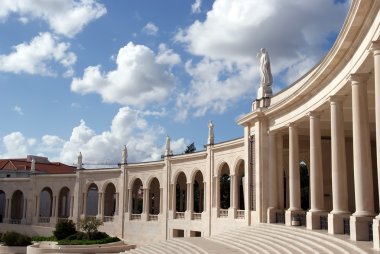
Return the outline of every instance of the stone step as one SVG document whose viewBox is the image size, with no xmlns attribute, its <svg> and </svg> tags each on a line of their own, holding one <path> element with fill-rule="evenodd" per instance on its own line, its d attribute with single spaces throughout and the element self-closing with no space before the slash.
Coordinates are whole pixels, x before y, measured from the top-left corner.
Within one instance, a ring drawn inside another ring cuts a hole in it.
<svg viewBox="0 0 380 254">
<path fill-rule="evenodd" d="M 262 250 L 256 246 L 251 244 L 244 241 L 244 242 L 238 239 L 232 239 L 227 235 L 223 234 L 212 237 L 211 236 L 210 240 L 218 241 L 219 242 L 226 245 L 230 245 L 235 247 L 242 251 L 244 253 L 262 253 Z"/>
</svg>

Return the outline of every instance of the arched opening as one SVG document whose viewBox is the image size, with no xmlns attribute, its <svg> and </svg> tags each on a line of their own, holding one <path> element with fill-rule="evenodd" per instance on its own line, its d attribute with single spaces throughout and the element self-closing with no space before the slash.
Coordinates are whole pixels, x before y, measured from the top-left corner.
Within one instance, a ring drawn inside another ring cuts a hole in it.
<svg viewBox="0 0 380 254">
<path fill-rule="evenodd" d="M 11 207 L 11 213 L 10 215 L 12 224 L 20 224 L 23 217 L 24 201 L 23 193 L 19 190 L 18 190 L 14 192 L 12 196 Z"/>
<path fill-rule="evenodd" d="M 178 176 L 176 184 L 176 211 L 179 212 L 185 212 L 187 208 L 186 199 L 187 201 L 187 186 L 186 181 L 187 183 L 186 176 L 182 171 Z"/>
<path fill-rule="evenodd" d="M 231 181 L 230 174 L 230 170 L 227 164 L 225 163 L 222 168 L 220 172 L 220 208 L 222 209 L 226 209 L 230 208 L 230 191 Z"/>
<path fill-rule="evenodd" d="M 305 162 L 301 161 L 300 164 L 300 178 L 301 198 L 301 208 L 304 210 L 308 210 L 310 207 L 310 186 L 309 173 L 308 168 Z"/>
<path fill-rule="evenodd" d="M 109 183 L 106 188 L 105 190 L 104 197 L 104 216 L 113 216 L 115 215 L 116 203 L 116 189 L 113 183 Z M 106 218 L 105 221 L 107 220 Z"/>
<path fill-rule="evenodd" d="M 86 205 L 86 216 L 96 216 L 98 213 L 98 186 L 94 183 L 92 183 L 88 188 L 87 194 Z"/>
<path fill-rule="evenodd" d="M 144 197 L 142 181 L 140 179 L 136 179 L 133 184 L 132 195 L 132 214 L 142 214 L 143 208 L 143 195 Z"/>
<path fill-rule="evenodd" d="M 59 195 L 58 212 L 58 217 L 61 218 L 68 218 L 70 215 L 70 191 L 68 187 L 63 187 L 60 191 Z"/>
<path fill-rule="evenodd" d="M 52 203 L 53 199 L 52 190 L 48 187 L 44 187 L 40 193 L 39 212 L 39 217 L 42 218 L 50 218 L 52 215 Z M 39 221 L 42 222 L 49 222 L 47 221 Z"/>
<path fill-rule="evenodd" d="M 201 171 L 197 171 L 197 172 L 194 178 L 193 187 L 193 211 L 196 213 L 202 213 L 204 210 L 204 183 L 203 176 Z"/>
<path fill-rule="evenodd" d="M 0 223 L 3 223 L 5 216 L 5 212 L 6 200 L 6 196 L 4 191 L 0 190 Z"/>
<path fill-rule="evenodd" d="M 241 160 L 238 165 L 238 167 L 235 174 L 237 182 L 236 190 L 237 192 L 237 209 L 239 210 L 243 210 L 245 209 L 244 196 L 244 178 L 245 174 L 244 169 L 244 162 L 245 161 Z"/>
<path fill-rule="evenodd" d="M 151 182 L 149 188 L 149 214 L 154 215 L 158 215 L 160 212 L 160 201 L 161 197 L 160 196 L 160 186 L 159 182 L 157 178 L 154 178 Z"/>
</svg>

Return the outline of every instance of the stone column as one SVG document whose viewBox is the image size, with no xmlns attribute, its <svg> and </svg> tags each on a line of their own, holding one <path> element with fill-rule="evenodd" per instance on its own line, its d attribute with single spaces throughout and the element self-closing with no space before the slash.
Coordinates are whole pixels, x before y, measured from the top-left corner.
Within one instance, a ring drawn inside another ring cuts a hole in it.
<svg viewBox="0 0 380 254">
<path fill-rule="evenodd" d="M 323 175 L 322 160 L 321 141 L 320 118 L 320 113 L 313 111 L 308 114 L 310 122 L 310 202 L 311 206 L 309 211 L 307 213 L 307 229 L 320 229 L 320 216 L 325 214 L 324 209 Z"/>
<path fill-rule="evenodd" d="M 163 214 L 163 188 L 160 188 L 160 192 L 159 205 L 159 214 Z"/>
<path fill-rule="evenodd" d="M 283 138 L 282 134 L 277 134 L 276 137 L 276 146 L 277 152 L 276 150 L 277 160 L 277 175 L 278 181 L 277 179 L 278 185 L 278 198 L 277 196 L 278 204 L 278 208 L 283 209 L 285 208 L 284 199 L 284 174 L 283 155 L 283 149 L 284 151 L 283 144 Z"/>
<path fill-rule="evenodd" d="M 371 46 L 371 50 L 373 54 L 374 58 L 374 72 L 375 94 L 375 109 L 376 131 L 376 143 L 377 165 L 378 189 L 380 191 L 380 42 L 374 41 Z M 373 221 L 373 236 L 374 248 L 378 250 L 380 249 L 380 213 Z M 378 197 L 380 198 L 380 192 Z"/>
<path fill-rule="evenodd" d="M 143 190 L 143 206 L 142 210 L 141 219 L 143 221 L 147 221 L 148 217 L 148 212 L 149 206 L 148 201 L 149 203 L 149 189 L 145 188 Z"/>
<path fill-rule="evenodd" d="M 82 196 L 83 208 L 82 214 L 83 214 L 85 218 L 87 214 L 87 194 L 85 191 Z"/>
<path fill-rule="evenodd" d="M 216 189 L 216 196 L 215 194 L 216 204 L 217 215 L 219 218 L 220 202 L 220 177 L 219 175 L 215 177 L 214 178 Z"/>
<path fill-rule="evenodd" d="M 127 211 L 129 214 L 129 218 L 130 220 L 130 216 L 133 212 L 133 208 L 132 203 L 133 202 L 132 189 L 128 189 L 128 206 Z"/>
<path fill-rule="evenodd" d="M 99 219 L 103 217 L 102 214 L 102 193 L 100 192 L 98 192 L 98 209 L 97 216 Z"/>
<path fill-rule="evenodd" d="M 292 215 L 298 213 L 302 211 L 301 206 L 300 183 L 300 179 L 299 156 L 299 146 L 298 131 L 297 126 L 292 122 L 289 126 L 289 208 L 286 212 L 285 217 L 285 221 L 286 225 L 290 226 L 292 219 Z"/>
<path fill-rule="evenodd" d="M 27 202 L 27 198 L 25 198 L 22 200 L 23 204 L 22 217 L 21 224 L 26 224 L 26 216 Z"/>
<path fill-rule="evenodd" d="M 331 96 L 329 99 L 330 103 L 331 119 L 331 158 L 332 188 L 333 209 L 328 216 L 328 232 L 331 234 L 343 234 L 344 230 L 343 219 L 349 217 L 348 204 L 347 172 L 346 160 L 344 127 L 343 110 L 343 96 Z"/>
<path fill-rule="evenodd" d="M 39 195 L 36 195 L 36 207 L 37 205 L 36 209 L 37 207 L 36 212 L 36 223 L 40 222 L 39 221 L 40 213 L 40 204 Z M 11 215 L 9 212 L 9 217 L 11 217 Z M 12 211 L 10 210 L 9 210 L 10 212 Z"/>
<path fill-rule="evenodd" d="M 228 213 L 228 217 L 232 219 L 236 218 L 235 217 L 236 209 L 235 205 L 236 187 L 236 173 L 235 175 L 231 175 L 230 173 L 230 205 Z"/>
<path fill-rule="evenodd" d="M 187 183 L 187 201 L 186 206 L 185 219 L 187 220 L 191 220 L 193 209 L 193 184 L 191 183 Z"/>
<path fill-rule="evenodd" d="M 115 194 L 115 211 L 114 215 L 117 216 L 119 211 L 119 194 L 117 191 Z"/>
<path fill-rule="evenodd" d="M 349 79 L 351 83 L 352 91 L 353 141 L 354 172 L 355 202 L 356 210 L 350 219 L 350 238 L 353 240 L 369 240 L 368 227 L 368 221 L 371 220 L 374 215 L 373 181 L 372 170 L 370 135 L 369 130 L 367 96 L 367 84 L 368 74 L 351 74 Z"/>
<path fill-rule="evenodd" d="M 10 213 L 10 199 L 8 198 L 6 198 L 5 213 L 3 222 L 5 223 L 9 223 L 10 215 L 9 217 Z"/>
<path fill-rule="evenodd" d="M 267 216 L 267 222 L 270 223 L 275 223 L 276 221 L 276 211 L 278 208 L 278 201 L 277 197 L 278 193 L 278 187 L 277 189 L 278 184 L 277 179 L 278 181 L 277 172 L 277 143 L 276 134 L 272 132 L 269 132 L 269 152 L 270 156 L 269 163 L 269 168 L 268 183 L 269 198 Z"/>
</svg>

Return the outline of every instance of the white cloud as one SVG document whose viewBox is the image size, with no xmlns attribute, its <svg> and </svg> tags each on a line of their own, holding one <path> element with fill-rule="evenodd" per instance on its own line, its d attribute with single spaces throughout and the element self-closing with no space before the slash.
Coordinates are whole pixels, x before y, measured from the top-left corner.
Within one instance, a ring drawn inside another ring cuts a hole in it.
<svg viewBox="0 0 380 254">
<path fill-rule="evenodd" d="M 25 138 L 21 132 L 13 132 L 3 137 L 3 145 L 6 151 L 2 154 L 0 154 L 0 158 L 21 158 L 26 157 L 27 154 L 30 149 L 30 142 Z"/>
<path fill-rule="evenodd" d="M 163 152 L 163 147 L 158 147 L 155 145 L 161 141 L 163 145 L 165 141 L 164 131 L 162 127 L 148 124 L 144 117 L 144 112 L 134 110 L 128 107 L 122 107 L 118 112 L 113 119 L 109 130 L 101 133 L 97 134 L 82 120 L 79 126 L 75 127 L 72 132 L 70 139 L 64 143 L 63 148 L 60 154 L 60 160 L 69 163 L 75 162 L 77 154 L 81 151 L 83 155 L 84 162 L 91 163 L 118 163 L 121 159 L 121 150 L 123 145 L 127 144 L 129 159 L 130 162 L 154 160 L 160 159 Z M 185 142 L 183 139 L 173 140 L 175 152 L 182 152 L 185 147 Z"/>
<path fill-rule="evenodd" d="M 176 61 L 173 53 L 170 52 L 164 57 L 160 54 L 156 56 L 152 50 L 145 46 L 141 45 L 135 45 L 131 42 L 119 50 L 116 60 L 117 69 L 106 73 L 101 73 L 101 66 L 89 66 L 84 70 L 84 74 L 82 78 L 74 78 L 71 84 L 71 90 L 78 93 L 85 94 L 94 92 L 100 94 L 105 102 L 111 103 L 115 102 L 124 105 L 131 105 L 139 107 L 143 107 L 148 104 L 154 102 L 164 102 L 172 90 L 175 86 L 175 80 L 169 69 L 170 65 Z"/>
<path fill-rule="evenodd" d="M 154 23 L 150 22 L 148 23 L 147 23 L 143 29 L 143 33 L 144 32 L 149 35 L 157 35 L 158 31 L 159 31 L 159 29 Z"/>
<path fill-rule="evenodd" d="M 19 115 L 23 115 L 24 114 L 21 107 L 17 106 L 16 105 L 13 109 L 13 111 L 17 112 Z"/>
<path fill-rule="evenodd" d="M 332 0 L 310 1 L 293 0 L 289 1 L 275 0 L 216 0 L 203 22 L 198 20 L 188 27 L 179 31 L 174 38 L 184 45 L 189 52 L 202 58 L 199 62 L 190 64 L 187 69 L 192 78 L 191 89 L 182 93 L 177 100 L 177 105 L 182 107 L 176 118 L 186 118 L 188 109 L 195 108 L 195 115 L 202 115 L 210 109 L 220 113 L 232 102 L 249 92 L 252 100 L 255 96 L 256 88 L 259 82 L 258 75 L 259 64 L 256 55 L 260 48 L 267 48 L 271 57 L 272 72 L 275 76 L 273 88 L 277 90 L 280 83 L 294 81 L 303 74 L 305 70 L 318 62 L 322 56 L 329 38 L 341 28 L 349 3 L 336 3 Z M 281 77 L 277 76 L 281 73 Z"/>
<path fill-rule="evenodd" d="M 0 3 L 0 20 L 5 21 L 11 13 L 17 13 L 20 17 L 20 21 L 24 23 L 31 19 L 41 19 L 47 22 L 50 27 L 55 33 L 64 35 L 68 37 L 73 37 L 92 21 L 101 17 L 107 12 L 106 8 L 95 0 L 57 0 L 53 1 L 49 0 L 2 0 Z"/>
<path fill-rule="evenodd" d="M 191 9 L 192 7 L 192 13 L 199 13 L 201 10 L 201 6 L 202 0 L 194 0 L 196 1 L 192 4 Z"/>
<path fill-rule="evenodd" d="M 179 64 L 181 62 L 181 58 L 180 55 L 176 54 L 172 49 L 167 48 L 167 46 L 163 43 L 159 45 L 159 51 L 156 58 L 156 62 L 159 64 L 167 65 L 172 66 Z"/>
<path fill-rule="evenodd" d="M 47 33 L 40 33 L 39 35 L 32 39 L 30 43 L 23 43 L 13 47 L 13 52 L 7 55 L 0 55 L 0 71 L 16 73 L 23 73 L 45 75 L 53 75 L 57 74 L 52 70 L 52 65 L 57 63 L 70 72 L 74 63 L 76 62 L 76 55 L 72 52 L 68 51 L 70 44 L 68 43 L 59 42 L 58 38 L 46 32 Z"/>
</svg>

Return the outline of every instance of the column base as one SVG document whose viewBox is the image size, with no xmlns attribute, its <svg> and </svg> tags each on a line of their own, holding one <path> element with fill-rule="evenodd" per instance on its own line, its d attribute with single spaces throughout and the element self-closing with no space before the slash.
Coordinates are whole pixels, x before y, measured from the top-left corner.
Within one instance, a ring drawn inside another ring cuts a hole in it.
<svg viewBox="0 0 380 254">
<path fill-rule="evenodd" d="M 373 217 L 363 217 L 351 216 L 350 219 L 350 239 L 354 241 L 369 241 L 369 222 L 373 222 Z"/>
<path fill-rule="evenodd" d="M 331 234 L 345 234 L 344 229 L 344 219 L 349 219 L 351 215 L 348 213 L 337 214 L 329 213 L 328 216 L 328 233 Z"/>
<path fill-rule="evenodd" d="M 380 217 L 379 219 L 378 216 L 374 219 L 373 220 L 373 248 L 376 250 L 380 250 Z"/>
<path fill-rule="evenodd" d="M 236 217 L 236 209 L 234 208 L 229 208 L 228 211 L 228 218 L 231 219 L 235 219 Z"/>
<path fill-rule="evenodd" d="M 300 218 L 301 216 L 305 216 L 305 211 L 301 210 L 286 210 L 285 215 L 285 225 L 288 226 L 302 226 L 302 221 Z"/>
<path fill-rule="evenodd" d="M 306 228 L 309 229 L 313 230 L 314 229 L 321 229 L 321 216 L 326 216 L 329 214 L 325 211 L 308 211 L 306 214 Z"/>
<path fill-rule="evenodd" d="M 141 221 L 147 221 L 148 220 L 148 216 L 147 213 L 142 213 L 141 216 Z"/>
<path fill-rule="evenodd" d="M 280 210 L 274 207 L 269 207 L 267 210 L 267 223 L 276 223 L 276 212 Z"/>
</svg>

